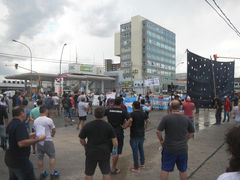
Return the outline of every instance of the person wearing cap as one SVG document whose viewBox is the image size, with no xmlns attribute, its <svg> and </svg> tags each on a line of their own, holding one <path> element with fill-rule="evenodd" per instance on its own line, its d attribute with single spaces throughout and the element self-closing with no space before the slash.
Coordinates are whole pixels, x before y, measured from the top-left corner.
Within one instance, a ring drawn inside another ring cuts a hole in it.
<svg viewBox="0 0 240 180">
<path fill-rule="evenodd" d="M 184 113 L 185 117 L 186 116 L 191 120 L 193 127 L 195 127 L 194 124 L 194 116 L 193 112 L 195 108 L 195 105 L 192 101 L 191 103 L 191 98 L 189 97 L 187 97 L 185 104 L 184 102 L 182 106 Z"/>
<path fill-rule="evenodd" d="M 226 119 L 226 115 L 228 118 L 227 122 L 229 122 L 230 118 L 231 104 L 231 103 L 227 96 L 224 96 L 224 117 L 223 121 L 224 123 Z"/>
</svg>

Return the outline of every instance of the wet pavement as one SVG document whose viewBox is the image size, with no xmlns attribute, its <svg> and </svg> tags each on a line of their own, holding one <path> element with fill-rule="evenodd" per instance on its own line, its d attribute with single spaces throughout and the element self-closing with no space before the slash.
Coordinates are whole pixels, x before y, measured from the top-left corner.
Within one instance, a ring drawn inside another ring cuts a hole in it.
<svg viewBox="0 0 240 180">
<path fill-rule="evenodd" d="M 229 123 L 217 126 L 213 125 L 215 122 L 215 117 L 214 110 L 205 109 L 200 111 L 200 114 L 195 114 L 195 125 L 196 131 L 195 138 L 189 141 L 189 165 L 188 169 L 189 179 L 194 180 L 202 179 L 206 180 L 215 179 L 222 173 L 224 172 L 227 166 L 227 160 L 228 156 L 225 151 L 225 146 L 223 146 L 224 139 L 224 135 L 227 129 L 233 126 L 234 124 L 233 120 Z M 133 173 L 128 170 L 133 165 L 132 152 L 129 143 L 129 129 L 125 130 L 125 136 L 123 152 L 119 160 L 118 166 L 121 170 L 120 174 L 111 176 L 113 180 L 133 180 L 138 179 L 143 180 L 147 179 L 151 180 L 160 179 L 161 163 L 161 152 L 158 150 L 159 144 L 155 131 L 161 119 L 167 113 L 163 111 L 153 111 L 150 115 L 151 122 L 146 133 L 144 145 L 146 162 L 146 169 L 141 169 L 141 173 Z M 73 126 L 64 127 L 64 123 L 63 118 L 58 117 L 53 119 L 57 128 L 57 132 L 54 140 L 56 151 L 56 169 L 63 173 L 59 179 L 68 180 L 79 180 L 84 179 L 84 164 L 85 156 L 83 147 L 80 145 L 78 136 L 79 132 L 76 129 L 75 125 Z M 4 152 L 0 149 L 0 179 L 4 180 L 8 178 L 8 172 L 3 160 L 4 156 Z M 31 159 L 34 165 L 37 177 L 39 174 L 37 167 L 37 159 L 36 155 L 31 154 Z M 176 167 L 174 172 L 169 175 L 169 180 L 174 180 L 179 179 Z M 102 179 L 100 171 L 97 167 L 94 178 L 97 180 Z M 48 168 L 48 158 L 45 158 L 45 167 Z M 92 115 L 88 115 L 88 121 L 92 120 Z M 74 120 L 77 120 L 75 116 Z"/>
</svg>

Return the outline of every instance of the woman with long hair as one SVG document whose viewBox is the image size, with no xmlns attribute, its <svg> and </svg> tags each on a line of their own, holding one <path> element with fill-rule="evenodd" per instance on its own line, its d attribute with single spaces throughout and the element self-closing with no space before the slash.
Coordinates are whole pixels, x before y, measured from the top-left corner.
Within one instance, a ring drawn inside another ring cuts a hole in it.
<svg viewBox="0 0 240 180">
<path fill-rule="evenodd" d="M 226 135 L 225 141 L 228 147 L 227 150 L 231 155 L 228 168 L 227 168 L 226 172 L 219 176 L 217 180 L 239 180 L 240 178 L 240 126 L 236 127 L 234 127 L 229 130 Z"/>
</svg>

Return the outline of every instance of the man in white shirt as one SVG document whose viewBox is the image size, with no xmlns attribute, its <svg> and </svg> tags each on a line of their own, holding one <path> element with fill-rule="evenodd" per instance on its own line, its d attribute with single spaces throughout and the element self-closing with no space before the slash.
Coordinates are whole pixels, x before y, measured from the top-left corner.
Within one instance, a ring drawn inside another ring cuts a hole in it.
<svg viewBox="0 0 240 180">
<path fill-rule="evenodd" d="M 38 167 L 40 171 L 40 179 L 44 178 L 49 175 L 47 171 L 44 171 L 43 164 L 43 160 L 45 152 L 48 156 L 50 160 L 49 165 L 50 163 L 50 173 L 51 179 L 56 177 L 60 175 L 60 171 L 55 171 L 54 167 L 55 165 L 55 151 L 54 144 L 52 138 L 55 134 L 56 133 L 56 129 L 52 119 L 51 119 L 47 117 L 48 111 L 46 107 L 45 106 L 41 106 L 40 109 L 40 117 L 36 118 L 34 122 L 34 126 L 36 131 L 36 135 L 37 137 L 45 134 L 46 135 L 46 139 L 45 140 L 38 143 L 37 144 L 37 151 L 38 163 Z"/>
<path fill-rule="evenodd" d="M 60 100 L 58 96 L 57 97 L 57 93 L 56 92 L 52 98 L 54 103 L 54 109 L 55 113 L 54 111 L 56 117 L 57 114 L 59 117 L 60 113 L 60 109 L 59 100 Z"/>
<path fill-rule="evenodd" d="M 79 130 L 80 123 L 81 125 L 81 130 L 84 126 L 84 124 L 87 119 L 87 111 L 88 111 L 90 107 L 88 103 L 86 102 L 85 101 L 85 97 L 81 97 L 80 101 L 78 105 L 78 110 L 79 120 L 77 124 L 77 130 Z"/>
</svg>

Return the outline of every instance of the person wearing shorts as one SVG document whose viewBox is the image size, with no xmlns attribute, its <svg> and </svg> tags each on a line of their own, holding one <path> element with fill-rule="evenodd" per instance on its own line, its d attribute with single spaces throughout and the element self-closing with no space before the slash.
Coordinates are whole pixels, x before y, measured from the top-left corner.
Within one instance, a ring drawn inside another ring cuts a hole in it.
<svg viewBox="0 0 240 180">
<path fill-rule="evenodd" d="M 63 97 L 62 103 L 64 110 L 64 115 L 65 127 L 69 126 L 68 125 L 68 119 L 70 120 L 70 124 L 71 126 L 73 125 L 72 118 L 72 104 L 70 99 L 68 95 L 64 94 L 66 95 L 63 95 L 64 99 Z"/>
<path fill-rule="evenodd" d="M 40 173 L 40 179 L 42 179 L 48 176 L 48 172 L 44 170 L 43 160 L 44 158 L 44 156 L 46 153 L 50 160 L 49 163 L 50 169 L 50 173 L 51 179 L 56 177 L 60 175 L 60 171 L 56 171 L 54 168 L 56 159 L 55 158 L 55 151 L 54 144 L 52 138 L 55 134 L 56 133 L 56 129 L 52 119 L 51 119 L 47 117 L 48 111 L 46 107 L 45 106 L 41 106 L 40 109 L 40 117 L 39 117 L 34 121 L 34 125 L 36 132 L 36 136 L 45 135 L 46 135 L 46 139 L 37 143 L 37 152 L 38 162 L 38 166 Z"/>
<path fill-rule="evenodd" d="M 179 171 L 180 179 L 183 180 L 187 180 L 187 173 L 188 151 L 188 147 L 187 142 L 194 134 L 194 128 L 192 123 L 190 119 L 184 115 L 180 114 L 179 109 L 180 109 L 180 105 L 179 101 L 175 100 L 173 100 L 171 104 L 172 114 L 171 114 L 164 116 L 158 127 L 156 132 L 161 145 L 163 147 L 162 156 L 162 163 L 161 180 L 167 180 L 169 172 L 172 172 L 174 169 L 175 164 L 176 164 Z M 163 139 L 162 134 L 164 130 L 165 132 L 165 139 Z"/>
<path fill-rule="evenodd" d="M 93 177 L 97 165 L 97 163 L 103 175 L 103 180 L 109 180 L 110 178 L 110 154 L 111 152 L 109 140 L 111 138 L 115 151 L 118 145 L 116 136 L 113 129 L 111 125 L 104 121 L 104 115 L 105 111 L 104 107 L 97 107 L 94 111 L 94 120 L 86 124 L 81 130 L 79 135 L 80 141 L 80 143 L 84 146 L 86 153 L 85 168 L 86 180 L 91 180 Z M 85 141 L 86 137 L 89 140 Z"/>
<path fill-rule="evenodd" d="M 114 107 L 110 108 L 105 111 L 105 117 L 106 115 L 109 123 L 113 128 L 118 140 L 118 151 L 116 155 L 112 159 L 112 165 L 111 174 L 116 174 L 120 173 L 120 169 L 117 168 L 117 164 L 119 156 L 122 152 L 123 147 L 124 143 L 124 135 L 123 126 L 127 120 L 128 121 L 132 119 L 130 118 L 128 112 L 121 108 L 122 99 L 119 97 L 117 97 L 114 101 Z"/>
<path fill-rule="evenodd" d="M 84 101 L 86 100 L 84 99 L 86 98 L 82 97 L 81 96 L 80 101 L 78 105 L 78 111 L 79 119 L 77 124 L 77 128 L 75 129 L 79 130 L 79 127 L 81 123 L 81 130 L 84 126 L 84 124 L 87 119 L 87 113 L 90 107 L 88 103 Z"/>
</svg>

